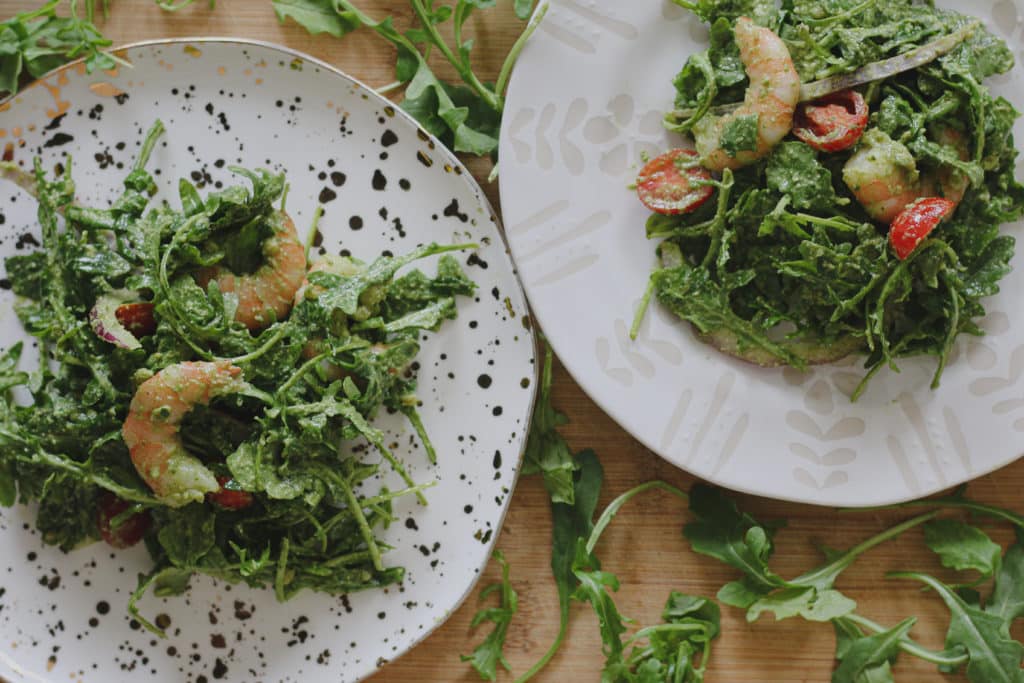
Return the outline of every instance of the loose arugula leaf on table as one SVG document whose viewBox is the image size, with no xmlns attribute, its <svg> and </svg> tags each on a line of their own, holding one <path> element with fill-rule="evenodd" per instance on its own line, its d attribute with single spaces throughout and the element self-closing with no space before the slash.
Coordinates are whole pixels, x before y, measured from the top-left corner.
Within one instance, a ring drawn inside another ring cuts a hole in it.
<svg viewBox="0 0 1024 683">
<path fill-rule="evenodd" d="M 1016 541 L 1011 545 L 1003 557 L 996 574 L 992 593 L 984 608 L 986 612 L 996 615 L 1002 619 L 1004 624 L 1004 632 L 1008 634 L 1013 621 L 1024 616 L 1024 541 L 1022 541 L 1022 531 L 1018 528 Z"/>
<path fill-rule="evenodd" d="M 577 584 L 577 579 L 573 571 L 580 543 L 590 536 L 594 528 L 593 517 L 603 481 L 603 470 L 595 454 L 590 450 L 579 453 L 576 457 L 576 473 L 573 477 L 572 503 L 552 501 L 552 541 L 551 568 L 557 591 L 559 604 L 559 628 L 555 639 L 543 656 L 518 680 L 523 681 L 529 680 L 545 667 L 561 646 L 567 634 L 570 612 L 570 606 Z"/>
<path fill-rule="evenodd" d="M 504 92 L 515 60 L 546 9 L 546 5 L 510 50 L 495 83 L 485 83 L 475 72 L 471 60 L 474 40 L 463 35 L 468 20 L 476 9 L 488 9 L 495 5 L 494 0 L 457 0 L 454 4 L 435 7 L 430 0 L 408 0 L 418 25 L 403 32 L 395 27 L 394 17 L 390 16 L 378 21 L 365 14 L 355 3 L 348 0 L 272 0 L 279 21 L 292 19 L 313 34 L 324 33 L 340 38 L 360 27 L 369 28 L 394 45 L 397 51 L 395 72 L 398 85 L 406 87 L 401 106 L 426 129 L 454 151 L 486 156 L 496 154 L 501 116 L 504 108 Z M 456 71 L 462 84 L 444 82 L 436 76 L 427 59 L 432 51 L 439 53 Z M 533 0 L 515 0 L 514 10 L 518 18 L 526 21 L 533 7 Z M 442 27 L 452 32 L 452 44 L 442 34 Z"/>
<path fill-rule="evenodd" d="M 35 10 L 20 13 L 0 24 L 0 95 L 16 93 L 25 77 L 37 78 L 71 60 L 84 58 L 87 72 L 91 73 L 99 69 L 111 69 L 123 62 L 104 50 L 113 43 L 104 37 L 92 22 L 94 0 L 86 0 L 86 18 L 78 17 L 77 2 L 70 2 L 70 16 L 59 16 L 57 12 L 63 0 L 51 0 Z"/>
<path fill-rule="evenodd" d="M 461 655 L 462 661 L 470 663 L 483 680 L 495 681 L 497 673 L 497 667 L 499 663 L 509 672 L 511 668 L 503 653 L 503 649 L 510 623 L 518 609 L 517 594 L 511 585 L 509 565 L 501 551 L 495 551 L 493 557 L 498 563 L 501 569 L 501 581 L 486 587 L 480 592 L 478 600 L 483 601 L 493 593 L 500 593 L 500 606 L 483 608 L 477 612 L 471 622 L 470 627 L 475 629 L 487 620 L 496 626 L 474 650 L 472 655 Z"/>
<path fill-rule="evenodd" d="M 545 352 L 540 384 L 524 455 L 523 474 L 541 474 L 552 503 L 575 504 L 575 494 L 574 473 L 578 466 L 564 438 L 558 433 L 557 428 L 567 423 L 567 418 L 551 406 L 551 395 L 553 354 L 550 347 L 545 344 Z"/>
<path fill-rule="evenodd" d="M 928 522 L 924 527 L 925 541 L 929 548 L 939 556 L 943 566 L 959 571 L 971 569 L 978 571 L 982 580 L 991 576 L 1000 565 L 1001 548 L 979 529 L 959 520 L 953 519 L 939 519 Z"/>
<path fill-rule="evenodd" d="M 917 620 L 911 617 L 883 632 L 867 636 L 851 621 L 844 619 L 837 619 L 833 621 L 836 633 L 836 658 L 840 663 L 833 673 L 832 683 L 894 683 L 890 665 L 895 661 L 900 649 L 901 639 L 905 638 Z"/>
<path fill-rule="evenodd" d="M 944 600 L 951 613 L 951 620 L 946 639 L 947 648 L 964 648 L 969 656 L 966 669 L 969 679 L 975 683 L 1019 683 L 1024 680 L 1024 672 L 1021 668 L 1021 663 L 1024 658 L 1024 645 L 1008 636 L 1003 619 L 968 603 L 949 587 L 931 576 L 917 572 L 897 572 L 889 574 L 889 578 L 904 578 L 918 581 L 925 584 Z"/>
<path fill-rule="evenodd" d="M 632 644 L 632 649 L 622 668 L 612 680 L 639 683 L 659 683 L 665 681 L 681 683 L 702 683 L 711 653 L 711 642 L 720 633 L 720 614 L 718 606 L 710 600 L 673 591 L 670 595 L 662 614 L 663 624 L 641 628 L 627 641 L 627 645 Z"/>
<path fill-rule="evenodd" d="M 740 570 L 745 576 L 726 585 L 718 593 L 718 599 L 729 605 L 747 610 L 747 619 L 752 622 L 765 612 L 772 612 L 777 619 L 799 616 L 812 621 L 829 621 L 852 613 L 857 604 L 832 587 L 838 576 L 861 555 L 876 546 L 934 518 L 939 513 L 935 511 L 916 516 L 874 536 L 843 552 L 831 552 L 826 563 L 793 579 L 784 579 L 770 568 L 769 561 L 774 550 L 773 535 L 777 526 L 764 526 L 743 512 L 719 490 L 702 484 L 695 484 L 690 493 L 690 508 L 697 520 L 685 525 L 684 532 L 695 552 L 713 557 Z"/>
</svg>

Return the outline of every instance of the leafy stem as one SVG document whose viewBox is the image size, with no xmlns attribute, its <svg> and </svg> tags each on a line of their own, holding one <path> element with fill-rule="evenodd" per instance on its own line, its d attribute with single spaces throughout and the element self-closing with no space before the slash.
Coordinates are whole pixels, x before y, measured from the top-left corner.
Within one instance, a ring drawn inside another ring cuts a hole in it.
<svg viewBox="0 0 1024 683">
<path fill-rule="evenodd" d="M 514 65 L 527 42 L 540 24 L 549 9 L 549 5 L 545 2 L 538 10 L 536 14 L 527 27 L 520 35 L 513 45 L 500 70 L 495 86 L 495 92 L 501 97 L 505 91 Z"/>
<path fill-rule="evenodd" d="M 910 529 L 920 525 L 936 517 L 940 511 L 933 511 L 910 519 L 890 528 L 883 532 L 868 539 L 848 550 L 830 563 L 794 579 L 790 583 L 803 586 L 820 586 L 831 585 L 842 571 L 848 567 L 862 554 L 882 543 L 898 536 Z"/>
<path fill-rule="evenodd" d="M 410 0 L 410 4 L 422 24 L 422 28 L 427 32 L 433 43 L 445 58 L 456 70 L 463 81 L 494 111 L 501 112 L 503 108 L 503 101 L 501 97 L 482 84 L 468 62 L 468 57 L 464 60 L 456 56 L 438 30 L 436 22 L 429 15 L 421 0 Z"/>
<path fill-rule="evenodd" d="M 689 500 L 688 494 L 674 486 L 660 480 L 653 480 L 637 486 L 622 494 L 612 501 L 605 509 L 595 524 L 586 544 L 585 548 L 588 555 L 592 553 L 605 529 L 627 502 L 638 494 L 654 489 L 659 489 L 667 492 L 685 501 Z"/>
<path fill-rule="evenodd" d="M 907 637 L 902 637 L 899 643 L 899 648 L 908 654 L 942 667 L 956 668 L 966 663 L 969 657 L 965 654 L 953 654 L 945 651 L 939 652 L 924 647 Z M 878 633 L 884 633 L 889 629 L 867 618 L 855 613 L 850 614 L 839 618 L 863 628 Z"/>
</svg>

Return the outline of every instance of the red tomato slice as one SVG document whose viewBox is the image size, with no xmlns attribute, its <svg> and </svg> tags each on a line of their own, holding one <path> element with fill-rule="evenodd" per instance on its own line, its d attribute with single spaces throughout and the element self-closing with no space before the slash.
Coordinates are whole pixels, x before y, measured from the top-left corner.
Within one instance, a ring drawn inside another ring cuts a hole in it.
<svg viewBox="0 0 1024 683">
<path fill-rule="evenodd" d="M 795 115 L 793 132 L 796 137 L 819 151 L 832 152 L 849 148 L 859 140 L 867 124 L 868 118 L 868 108 L 864 99 L 857 91 L 851 89 L 836 92 L 814 101 L 802 104 L 798 107 Z"/>
<path fill-rule="evenodd" d="M 115 311 L 115 317 L 124 327 L 136 337 L 147 336 L 155 332 L 157 326 L 153 311 L 154 304 L 147 302 L 136 302 L 119 305 Z"/>
<path fill-rule="evenodd" d="M 222 507 L 231 510 L 238 510 L 243 509 L 251 505 L 254 499 L 251 493 L 244 491 L 225 488 L 234 482 L 229 477 L 219 476 L 216 478 L 221 486 L 219 491 L 208 494 L 209 500 Z"/>
<path fill-rule="evenodd" d="M 918 245 L 940 222 L 954 211 L 956 204 L 947 199 L 935 197 L 928 197 L 916 201 L 907 206 L 893 221 L 890 228 L 889 237 L 890 242 L 898 258 L 902 260 L 906 259 Z"/>
<path fill-rule="evenodd" d="M 141 540 L 153 522 L 149 512 L 141 512 L 131 516 L 116 528 L 112 527 L 112 520 L 133 505 L 109 492 L 104 492 L 99 498 L 97 508 L 97 523 L 102 539 L 113 547 L 121 549 L 133 546 Z"/>
<path fill-rule="evenodd" d="M 696 151 L 684 149 L 673 149 L 652 159 L 641 169 L 636 182 L 639 199 L 649 210 L 666 215 L 673 215 L 693 211 L 710 198 L 714 189 L 709 185 L 692 183 L 693 180 L 711 180 L 711 173 L 700 165 L 687 166 L 697 157 Z"/>
</svg>

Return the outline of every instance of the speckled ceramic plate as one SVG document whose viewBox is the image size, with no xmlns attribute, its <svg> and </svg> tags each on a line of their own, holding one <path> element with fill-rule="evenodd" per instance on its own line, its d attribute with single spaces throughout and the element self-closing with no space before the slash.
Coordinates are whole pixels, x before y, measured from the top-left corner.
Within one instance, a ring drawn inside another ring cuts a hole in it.
<svg viewBox="0 0 1024 683">
<path fill-rule="evenodd" d="M 657 153 L 682 142 L 662 129 L 661 116 L 674 97 L 671 81 L 690 54 L 707 48 L 707 26 L 669 0 L 553 0 L 548 14 L 520 58 L 511 82 L 500 149 L 502 206 L 508 238 L 536 317 L 571 374 L 600 406 L 643 443 L 673 463 L 703 477 L 738 490 L 803 502 L 856 506 L 879 504 L 920 496 L 966 480 L 1012 461 L 1024 451 L 1024 261 L 1019 253 L 999 295 L 988 300 L 984 339 L 961 339 L 938 392 L 929 390 L 933 360 L 901 361 L 902 373 L 881 372 L 856 405 L 847 399 L 862 373 L 854 359 L 802 373 L 760 369 L 721 355 L 695 339 L 689 326 L 654 304 L 636 341 L 629 341 L 628 328 L 655 261 L 655 244 L 643 238 L 647 213 L 627 187 L 635 178 L 642 152 Z M 939 1 L 980 17 L 1023 58 L 1023 0 Z M 988 80 L 994 91 L 1024 108 L 1024 70 L 1019 65 L 1009 74 Z M 1017 145 L 1024 143 L 1024 123 L 1017 121 Z M 1020 224 L 1006 228 L 1019 236 Z"/>
<path fill-rule="evenodd" d="M 265 166 L 288 173 L 288 206 L 298 226 L 308 225 L 317 205 L 324 207 L 322 252 L 347 251 L 369 260 L 384 252 L 402 253 L 424 242 L 477 241 L 481 250 L 460 256 L 479 288 L 477 298 L 461 300 L 458 319 L 427 338 L 418 361 L 423 418 L 439 454 L 439 465 L 431 468 L 400 417 L 379 419 L 417 481 L 438 480 L 423 508 L 410 496 L 396 503 L 397 522 L 384 532 L 388 563 L 408 568 L 403 585 L 341 597 L 307 593 L 281 605 L 271 593 L 197 578 L 186 596 L 169 599 L 146 598 L 140 606 L 148 616 L 169 624 L 167 640 L 156 639 L 126 616 L 125 602 L 150 560 L 142 547 L 116 553 L 102 543 L 67 554 L 43 544 L 34 530 L 32 509 L 0 509 L 0 678 L 21 681 L 266 681 L 355 681 L 406 651 L 446 619 L 471 589 L 490 553 L 515 482 L 535 389 L 534 345 L 525 303 L 490 206 L 464 167 L 409 118 L 361 84 L 320 62 L 274 46 L 227 40 L 186 40 L 135 45 L 121 53 L 135 68 L 89 75 L 78 65 L 54 73 L 0 107 L 0 143 L 4 156 L 28 167 L 36 154 L 51 168 L 70 153 L 80 201 L 101 203 L 113 197 L 153 119 L 160 117 L 168 129 L 149 166 L 157 170 L 162 195 L 177 203 L 176 179 L 187 176 L 205 192 L 234 181 L 226 165 Z M 30 249 L 36 246 L 35 201 L 13 185 L 0 181 L 0 256 Z M 0 290 L 0 329 L 4 346 L 23 336 L 7 290 Z"/>
</svg>

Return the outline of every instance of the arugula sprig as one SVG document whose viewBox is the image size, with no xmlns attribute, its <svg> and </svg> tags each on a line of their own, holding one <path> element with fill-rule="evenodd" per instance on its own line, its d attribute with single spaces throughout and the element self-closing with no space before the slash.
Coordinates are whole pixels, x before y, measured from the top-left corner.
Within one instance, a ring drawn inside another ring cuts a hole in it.
<svg viewBox="0 0 1024 683">
<path fill-rule="evenodd" d="M 124 61 L 104 50 L 112 44 L 92 22 L 95 11 L 95 0 L 85 0 L 85 18 L 80 17 L 77 0 L 69 0 L 69 16 L 58 16 L 57 11 L 63 0 L 51 0 L 35 10 L 20 13 L 0 24 L 0 94 L 14 94 L 26 77 L 37 78 L 73 59 L 84 58 L 87 72 L 113 68 L 119 64 L 126 65 Z M 106 12 L 106 1 L 102 5 Z"/>
<path fill-rule="evenodd" d="M 832 683 L 881 683 L 894 681 L 891 666 L 900 651 L 931 662 L 947 673 L 965 665 L 968 678 L 974 683 L 1023 680 L 1024 646 L 1009 635 L 1012 623 L 1024 614 L 1024 543 L 1024 518 L 1011 511 L 978 503 L 963 496 L 963 489 L 948 497 L 914 502 L 903 505 L 934 509 L 901 522 L 842 553 L 829 551 L 825 564 L 790 581 L 782 578 L 770 568 L 774 533 L 781 525 L 759 523 L 718 490 L 698 483 L 690 491 L 691 510 L 698 519 L 684 528 L 694 551 L 717 559 L 742 571 L 743 577 L 724 586 L 717 595 L 721 602 L 747 610 L 748 621 L 769 610 L 778 620 L 798 615 L 810 621 L 831 621 L 837 635 L 836 666 Z M 948 585 L 922 572 L 893 572 L 888 577 L 915 580 L 927 586 L 947 604 L 952 615 L 944 652 L 927 650 L 908 637 L 915 620 L 911 617 L 888 629 L 855 613 L 855 604 L 832 587 L 838 576 L 864 552 L 917 526 L 923 526 L 926 545 L 936 553 L 943 565 L 955 570 L 976 572 L 978 579 L 967 585 Z M 983 530 L 962 520 L 937 516 L 950 510 L 965 510 L 1012 524 L 1017 528 L 1018 540 L 1004 554 Z M 969 587 L 994 577 L 992 592 L 984 602 L 978 591 Z"/>
<path fill-rule="evenodd" d="M 566 640 L 572 602 L 588 602 L 597 615 L 606 660 L 601 680 L 611 683 L 658 681 L 701 682 L 710 656 L 710 644 L 719 632 L 719 607 L 708 600 L 673 591 L 666 604 L 662 624 L 642 628 L 628 636 L 631 620 L 621 614 L 611 594 L 619 589 L 619 578 L 602 568 L 596 548 L 603 533 L 626 503 L 635 497 L 659 489 L 686 500 L 688 494 L 662 481 L 651 481 L 632 488 L 611 501 L 594 521 L 603 482 L 603 469 L 593 451 L 585 450 L 574 455 L 557 429 L 568 420 L 551 406 L 552 358 L 551 347 L 546 347 L 539 393 L 525 455 L 524 473 L 541 474 L 552 502 L 552 544 L 551 567 L 559 602 L 559 630 L 547 651 L 517 682 L 527 682 L 545 668 Z M 501 607 L 480 609 L 473 621 L 473 626 L 485 620 L 495 621 L 496 629 L 463 661 L 470 661 L 482 678 L 494 681 L 497 662 L 505 663 L 502 648 L 515 607 L 514 593 L 507 584 L 508 568 L 502 556 L 503 583 L 484 588 L 482 596 L 504 586 Z"/>
<path fill-rule="evenodd" d="M 481 591 L 477 599 L 484 601 L 492 594 L 497 593 L 501 596 L 499 606 L 483 608 L 477 612 L 469 626 L 474 629 L 486 622 L 491 622 L 496 626 L 474 650 L 472 655 L 461 655 L 462 661 L 471 663 L 482 679 L 492 681 L 496 680 L 497 668 L 499 662 L 508 672 L 512 669 L 504 655 L 503 648 L 510 622 L 518 609 L 518 596 L 510 582 L 510 567 L 501 550 L 493 552 L 493 558 L 501 568 L 501 582 L 490 584 Z"/>
<path fill-rule="evenodd" d="M 395 85 L 406 88 L 401 106 L 427 130 L 456 152 L 465 152 L 482 156 L 495 154 L 498 146 L 498 131 L 504 106 L 504 93 L 515 61 L 546 10 L 546 4 L 512 47 L 494 83 L 487 83 L 475 73 L 471 58 L 474 40 L 464 35 L 467 22 L 475 10 L 493 8 L 498 0 L 458 0 L 453 4 L 438 3 L 434 0 L 408 0 L 417 24 L 403 32 L 395 27 L 393 16 L 377 21 L 348 0 L 273 0 L 274 9 L 281 23 L 291 18 L 312 34 L 325 33 L 340 38 L 361 27 L 369 28 L 396 47 Z M 453 67 L 460 80 L 460 84 L 443 81 L 436 76 L 428 61 L 434 50 Z M 514 0 L 514 11 L 521 20 L 529 19 L 534 0 Z M 449 28 L 453 37 L 451 43 L 442 33 Z"/>
</svg>

